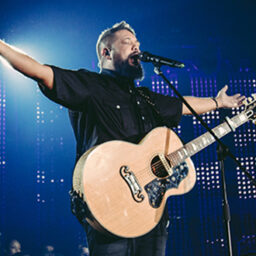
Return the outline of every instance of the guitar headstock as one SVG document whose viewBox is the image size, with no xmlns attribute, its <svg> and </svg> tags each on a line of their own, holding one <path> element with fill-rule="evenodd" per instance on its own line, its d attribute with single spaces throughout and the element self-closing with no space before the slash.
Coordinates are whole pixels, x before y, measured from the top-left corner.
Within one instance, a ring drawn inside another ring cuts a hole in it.
<svg viewBox="0 0 256 256">
<path fill-rule="evenodd" d="M 243 103 L 245 108 L 245 112 L 248 113 L 248 118 L 252 120 L 255 125 L 256 123 L 256 94 L 252 94 L 251 96 L 246 98 L 242 103 Z"/>
</svg>

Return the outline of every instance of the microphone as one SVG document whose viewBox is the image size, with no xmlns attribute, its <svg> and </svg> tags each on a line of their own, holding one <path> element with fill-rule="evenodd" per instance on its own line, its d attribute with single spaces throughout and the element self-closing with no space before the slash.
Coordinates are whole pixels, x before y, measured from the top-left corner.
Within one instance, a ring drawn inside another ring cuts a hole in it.
<svg viewBox="0 0 256 256">
<path fill-rule="evenodd" d="M 184 68 L 185 66 L 184 64 L 178 61 L 167 58 L 154 55 L 148 52 L 140 52 L 138 55 L 138 59 L 139 59 L 144 62 L 150 62 L 154 64 L 166 65 L 171 67 L 178 68 Z"/>
</svg>

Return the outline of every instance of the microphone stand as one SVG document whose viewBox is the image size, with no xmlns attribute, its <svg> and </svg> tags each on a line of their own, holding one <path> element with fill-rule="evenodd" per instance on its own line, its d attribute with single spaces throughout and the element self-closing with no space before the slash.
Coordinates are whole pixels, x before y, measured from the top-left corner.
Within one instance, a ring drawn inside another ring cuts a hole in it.
<svg viewBox="0 0 256 256">
<path fill-rule="evenodd" d="M 230 225 L 231 218 L 230 211 L 227 194 L 225 177 L 224 164 L 224 159 L 228 156 L 236 163 L 243 172 L 256 187 L 256 181 L 254 181 L 251 175 L 241 164 L 229 150 L 227 146 L 221 141 L 220 140 L 212 130 L 202 119 L 195 111 L 178 91 L 172 83 L 168 80 L 160 69 L 162 65 L 158 63 L 153 63 L 154 67 L 154 72 L 162 78 L 175 93 L 181 101 L 182 101 L 195 117 L 210 134 L 214 137 L 215 141 L 217 141 L 218 145 L 217 153 L 220 164 L 222 184 L 222 190 L 223 198 L 222 202 L 224 219 L 226 231 L 228 246 L 229 256 L 233 256 L 232 247 L 232 243 Z M 230 126 L 228 122 L 226 123 Z"/>
</svg>

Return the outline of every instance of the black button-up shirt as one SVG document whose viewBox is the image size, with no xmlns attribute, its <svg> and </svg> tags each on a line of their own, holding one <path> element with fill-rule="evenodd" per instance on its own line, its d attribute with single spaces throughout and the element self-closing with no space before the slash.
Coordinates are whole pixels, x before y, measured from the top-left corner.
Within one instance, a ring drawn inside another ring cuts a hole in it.
<svg viewBox="0 0 256 256">
<path fill-rule="evenodd" d="M 161 95 L 150 91 L 144 88 L 144 91 L 150 96 L 150 100 L 155 103 L 155 107 L 159 113 L 158 115 L 151 105 L 147 102 L 145 98 L 138 93 L 138 88 L 135 88 L 134 82 L 124 77 L 119 76 L 117 73 L 109 70 L 103 70 L 100 74 L 82 69 L 77 71 L 67 70 L 52 66 L 54 74 L 54 89 L 49 91 L 46 87 L 40 86 L 43 93 L 52 100 L 68 108 L 70 120 L 74 131 L 77 143 L 77 159 L 86 151 L 93 146 L 111 140 L 122 140 L 137 143 L 151 130 L 155 127 L 165 125 L 171 128 L 179 123 L 182 111 L 182 104 L 177 98 Z"/>
</svg>

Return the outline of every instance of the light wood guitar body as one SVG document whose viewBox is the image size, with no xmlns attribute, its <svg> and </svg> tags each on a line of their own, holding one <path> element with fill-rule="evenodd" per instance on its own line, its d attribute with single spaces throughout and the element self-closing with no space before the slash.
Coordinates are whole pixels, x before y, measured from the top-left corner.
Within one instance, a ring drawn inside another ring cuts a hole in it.
<svg viewBox="0 0 256 256">
<path fill-rule="evenodd" d="M 154 180 L 164 180 L 164 178 L 158 178 L 153 172 L 151 168 L 151 162 L 153 158 L 160 154 L 167 155 L 183 146 L 177 135 L 171 130 L 164 127 L 160 127 L 151 131 L 138 145 L 121 141 L 112 141 L 104 143 L 94 148 L 82 156 L 76 166 L 73 178 L 73 186 L 75 191 L 82 195 L 89 209 L 99 224 L 105 229 L 118 236 L 125 237 L 136 237 L 147 233 L 157 225 L 162 216 L 167 198 L 171 195 L 183 194 L 191 190 L 195 184 L 196 178 L 194 167 L 190 158 L 186 159 L 189 171 L 185 179 L 181 181 L 177 188 L 167 189 L 164 194 L 159 207 L 155 208 L 150 204 L 147 192 L 145 190 L 145 186 Z M 131 188 L 120 172 L 122 166 L 127 166 L 129 172 L 132 172 L 136 180 L 141 189 L 140 194 L 144 197 L 143 201 L 135 200 Z M 99 230 L 99 226 L 91 220 L 90 224 Z"/>
</svg>

